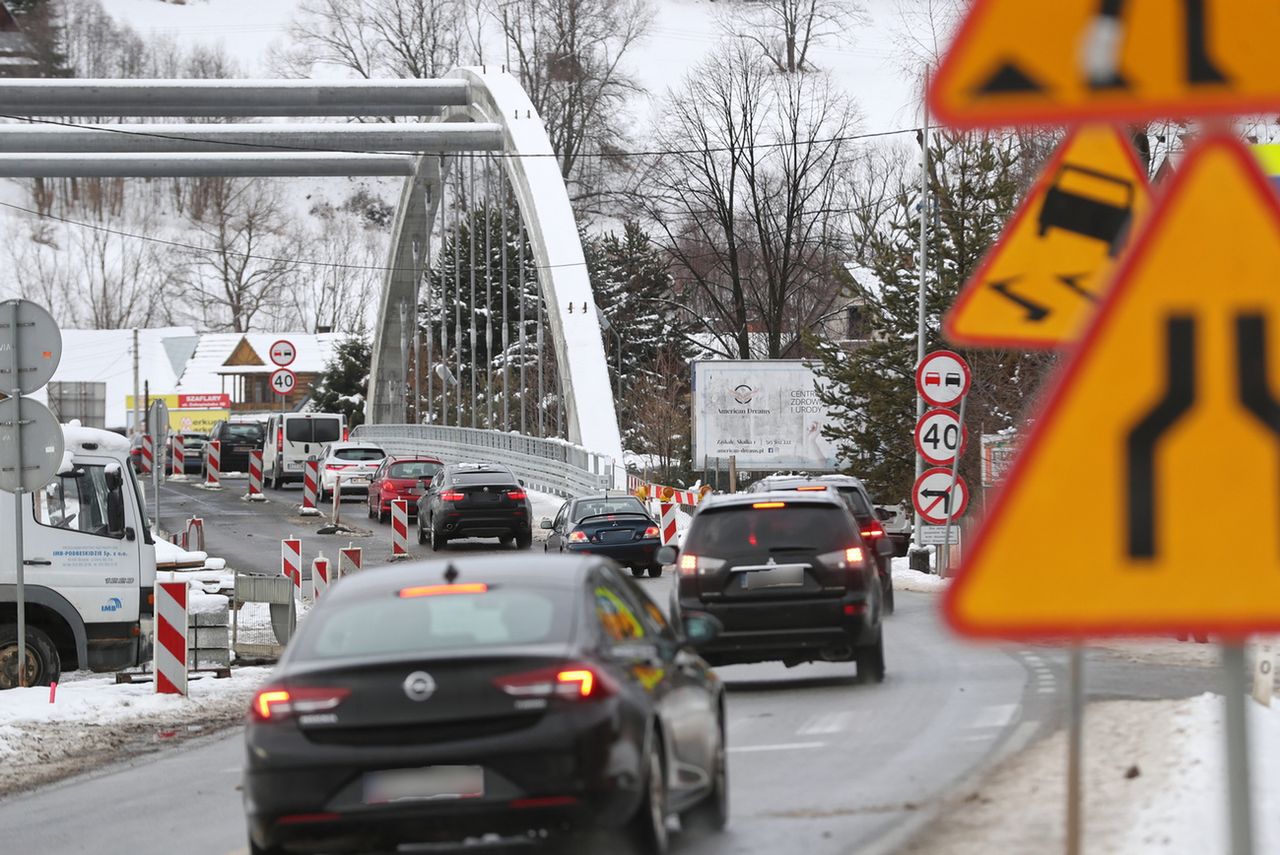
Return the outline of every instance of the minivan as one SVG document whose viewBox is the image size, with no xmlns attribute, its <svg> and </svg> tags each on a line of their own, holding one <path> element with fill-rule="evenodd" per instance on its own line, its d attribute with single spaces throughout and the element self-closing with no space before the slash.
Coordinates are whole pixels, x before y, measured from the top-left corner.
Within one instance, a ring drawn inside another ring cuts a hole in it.
<svg viewBox="0 0 1280 855">
<path fill-rule="evenodd" d="M 280 489 L 286 482 L 303 482 L 305 462 L 312 457 L 319 457 L 324 446 L 344 439 L 346 434 L 344 417 L 340 414 L 322 413 L 285 413 L 271 416 L 267 424 L 263 458 L 263 478 L 273 489 Z"/>
</svg>

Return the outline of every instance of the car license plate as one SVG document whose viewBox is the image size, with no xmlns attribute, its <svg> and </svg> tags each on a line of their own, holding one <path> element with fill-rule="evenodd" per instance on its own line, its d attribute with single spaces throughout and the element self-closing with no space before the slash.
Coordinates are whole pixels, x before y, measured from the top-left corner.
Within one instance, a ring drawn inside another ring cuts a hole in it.
<svg viewBox="0 0 1280 855">
<path fill-rule="evenodd" d="M 803 565 L 784 565 L 766 570 L 758 570 L 742 573 L 742 586 L 749 590 L 755 590 L 780 587 L 796 587 L 804 585 L 805 571 Z"/>
<path fill-rule="evenodd" d="M 364 476 L 356 476 L 344 479 L 344 483 L 354 486 L 366 486 L 370 483 L 368 477 Z"/>
<path fill-rule="evenodd" d="M 406 801 L 467 799 L 484 797 L 484 779 L 482 766 L 433 766 L 423 768 L 390 770 L 365 773 L 363 780 L 364 804 L 382 804 Z"/>
</svg>

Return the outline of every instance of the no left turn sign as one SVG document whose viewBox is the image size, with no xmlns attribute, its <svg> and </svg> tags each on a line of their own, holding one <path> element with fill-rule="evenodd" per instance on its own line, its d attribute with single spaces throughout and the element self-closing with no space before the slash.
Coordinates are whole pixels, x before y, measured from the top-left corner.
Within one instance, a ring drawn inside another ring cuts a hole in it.
<svg viewBox="0 0 1280 855">
<path fill-rule="evenodd" d="M 913 500 L 915 508 L 925 522 L 935 525 L 946 525 L 949 513 L 953 522 L 963 516 L 970 496 L 964 478 L 958 477 L 953 483 L 951 470 L 944 468 L 931 468 L 922 473 L 915 483 L 913 491 Z"/>
<path fill-rule="evenodd" d="M 955 412 L 947 409 L 934 409 L 926 412 L 918 422 L 915 431 L 915 445 L 917 450 L 926 461 L 935 466 L 949 466 L 967 443 L 967 430 L 963 429 Z"/>
</svg>

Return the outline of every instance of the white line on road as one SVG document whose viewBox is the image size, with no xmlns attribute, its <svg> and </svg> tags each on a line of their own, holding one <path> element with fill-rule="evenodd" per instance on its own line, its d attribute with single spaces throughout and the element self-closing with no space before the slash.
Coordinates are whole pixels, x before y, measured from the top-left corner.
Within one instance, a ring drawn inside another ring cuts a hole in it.
<svg viewBox="0 0 1280 855">
<path fill-rule="evenodd" d="M 765 745 L 729 747 L 730 753 L 749 753 L 792 750 L 799 750 L 821 748 L 827 744 L 823 742 L 797 742 Z"/>
</svg>

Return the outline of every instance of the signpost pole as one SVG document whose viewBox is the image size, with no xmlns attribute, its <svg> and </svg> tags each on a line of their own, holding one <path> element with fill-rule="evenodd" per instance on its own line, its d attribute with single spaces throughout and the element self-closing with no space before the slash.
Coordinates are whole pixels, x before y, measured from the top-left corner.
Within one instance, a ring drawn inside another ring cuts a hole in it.
<svg viewBox="0 0 1280 855">
<path fill-rule="evenodd" d="M 1244 642 L 1238 638 L 1226 641 L 1222 646 L 1222 661 L 1226 710 L 1227 788 L 1231 846 L 1231 855 L 1253 855 L 1253 844 L 1246 700 L 1247 693 Z"/>
<path fill-rule="evenodd" d="M 939 563 L 940 567 L 939 572 L 944 577 L 950 575 L 951 538 L 951 528 L 953 512 L 955 505 L 954 501 L 948 501 L 947 506 L 942 559 Z M 962 438 L 959 442 L 952 462 L 951 483 L 951 490 L 954 492 L 958 484 L 958 472 L 963 445 Z M 961 427 L 960 435 L 963 439 L 964 423 L 968 393 L 961 397 L 959 408 L 958 420 Z"/>
<path fill-rule="evenodd" d="M 25 687 L 26 653 L 25 630 L 26 626 L 25 603 L 25 564 L 21 482 L 24 464 L 21 437 L 22 427 L 21 414 L 22 392 L 20 377 L 19 335 L 19 300 L 8 302 L 11 345 L 10 375 L 14 417 L 15 457 L 14 456 L 15 476 L 18 486 L 14 491 L 14 548 L 17 618 L 18 665 L 17 669 L 18 687 Z"/>
<path fill-rule="evenodd" d="M 926 353 L 926 295 L 928 254 L 927 235 L 929 186 L 928 181 L 929 159 L 929 109 L 928 94 L 929 72 L 926 64 L 923 77 L 924 93 L 922 100 L 922 110 L 923 116 L 921 136 L 922 164 L 920 196 L 919 276 L 917 302 L 917 365 L 924 361 Z M 917 509 L 914 519 L 913 535 L 917 549 L 922 547 L 921 537 L 922 519 Z M 922 455 L 917 451 L 915 459 L 915 479 L 919 479 L 925 469 Z M 917 423 L 926 410 L 923 396 L 917 395 L 916 408 Z"/>
<path fill-rule="evenodd" d="M 1081 855 L 1083 823 L 1082 802 L 1082 781 L 1083 729 L 1085 709 L 1084 688 L 1084 658 L 1082 645 L 1075 643 L 1070 650 L 1069 726 L 1068 747 L 1067 810 L 1066 847 L 1067 855 Z"/>
</svg>

